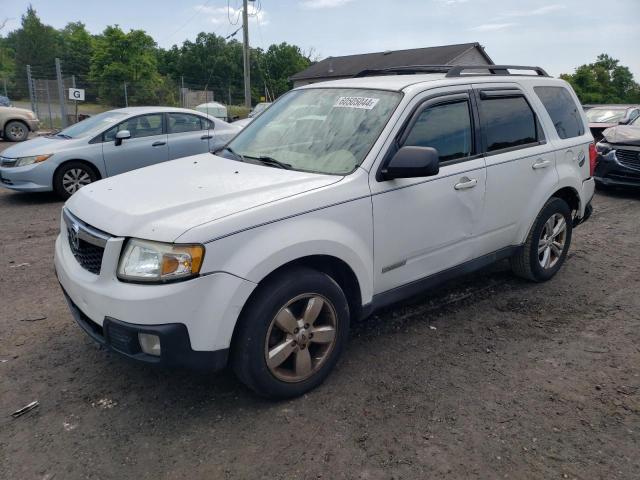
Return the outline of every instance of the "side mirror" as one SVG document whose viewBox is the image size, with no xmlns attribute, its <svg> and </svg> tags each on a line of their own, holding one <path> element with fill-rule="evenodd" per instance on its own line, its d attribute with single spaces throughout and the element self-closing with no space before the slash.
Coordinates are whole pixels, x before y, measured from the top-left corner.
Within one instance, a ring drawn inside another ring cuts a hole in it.
<svg viewBox="0 0 640 480">
<path fill-rule="evenodd" d="M 412 178 L 433 176 L 439 174 L 439 156 L 438 151 L 434 148 L 428 147 L 406 146 L 400 148 L 391 159 L 385 168 L 381 171 L 383 180 L 389 180 L 397 178 Z"/>
<path fill-rule="evenodd" d="M 115 140 L 115 146 L 119 146 L 122 144 L 123 140 L 131 138 L 131 134 L 130 131 L 126 130 L 121 130 L 116 133 Z"/>
</svg>

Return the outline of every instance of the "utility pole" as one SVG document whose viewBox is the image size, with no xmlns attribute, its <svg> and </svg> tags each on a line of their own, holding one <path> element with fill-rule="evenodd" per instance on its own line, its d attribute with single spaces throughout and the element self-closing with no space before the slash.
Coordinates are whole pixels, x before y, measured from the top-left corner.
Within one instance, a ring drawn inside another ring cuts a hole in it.
<svg viewBox="0 0 640 480">
<path fill-rule="evenodd" d="M 27 65 L 26 68 L 28 84 L 28 88 L 30 99 L 31 105 L 31 109 L 37 116 L 36 103 L 34 99 L 34 88 L 31 70 L 31 65 Z"/>
<path fill-rule="evenodd" d="M 74 100 L 75 108 L 75 121 L 77 124 L 78 120 L 78 101 L 76 100 Z M 76 79 L 75 75 L 72 75 L 72 88 L 76 89 Z"/>
<path fill-rule="evenodd" d="M 248 0 L 243 0 L 243 51 L 244 73 L 244 87 L 245 105 L 247 108 L 251 108 L 250 72 L 250 56 L 249 37 L 248 14 Z"/>
<path fill-rule="evenodd" d="M 7 86 L 7 79 L 5 78 L 3 78 L 4 92 L 4 96 L 7 97 L 8 97 Z"/>
<path fill-rule="evenodd" d="M 61 64 L 59 58 L 55 58 L 56 73 L 57 77 L 59 98 L 60 104 L 60 110 L 62 118 L 62 125 L 64 129 L 68 124 L 67 120 L 66 107 L 66 103 L 64 95 L 64 89 L 62 75 Z"/>
<path fill-rule="evenodd" d="M 184 76 L 181 76 L 181 87 L 180 102 L 180 106 L 183 108 L 185 108 L 185 93 L 184 80 Z"/>
<path fill-rule="evenodd" d="M 129 108 L 128 107 L 128 101 L 127 84 L 125 80 L 124 85 L 124 89 L 125 107 Z"/>
</svg>

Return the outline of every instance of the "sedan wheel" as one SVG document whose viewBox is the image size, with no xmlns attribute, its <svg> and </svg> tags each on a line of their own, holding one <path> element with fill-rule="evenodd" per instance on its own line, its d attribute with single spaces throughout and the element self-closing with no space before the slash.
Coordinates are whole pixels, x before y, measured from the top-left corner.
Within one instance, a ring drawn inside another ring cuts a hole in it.
<svg viewBox="0 0 640 480">
<path fill-rule="evenodd" d="M 93 181 L 89 173 L 85 170 L 81 168 L 74 168 L 66 171 L 62 178 L 62 184 L 65 191 L 70 195 L 72 195 L 83 186 L 87 185 Z"/>
<path fill-rule="evenodd" d="M 306 380 L 320 369 L 332 351 L 336 340 L 336 331 L 337 325 L 335 308 L 328 299 L 316 294 L 303 294 L 294 298 L 285 305 L 272 320 L 266 339 L 265 350 L 265 359 L 270 372 L 278 379 L 287 382 L 300 382 Z"/>
</svg>

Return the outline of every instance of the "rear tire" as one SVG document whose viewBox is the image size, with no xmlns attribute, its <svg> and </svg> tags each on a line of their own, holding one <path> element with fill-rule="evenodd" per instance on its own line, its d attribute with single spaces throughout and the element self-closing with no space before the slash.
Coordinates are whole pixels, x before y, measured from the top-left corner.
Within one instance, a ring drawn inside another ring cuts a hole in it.
<svg viewBox="0 0 640 480">
<path fill-rule="evenodd" d="M 551 279 L 558 271 L 564 262 L 571 243 L 572 233 L 572 222 L 571 209 L 565 201 L 554 196 L 545 205 L 536 219 L 524 245 L 519 250 L 510 260 L 512 270 L 518 276 L 534 282 L 542 282 Z"/>
<path fill-rule="evenodd" d="M 4 138 L 9 141 L 14 142 L 19 142 L 27 140 L 29 133 L 29 129 L 27 125 L 20 121 L 10 121 L 5 125 L 4 134 Z"/>
<path fill-rule="evenodd" d="M 62 198 L 66 200 L 74 193 L 81 188 L 98 180 L 98 176 L 93 169 L 86 163 L 79 161 L 72 161 L 64 164 L 55 172 L 53 184 L 54 191 Z"/>
<path fill-rule="evenodd" d="M 260 286 L 243 311 L 233 341 L 231 362 L 235 373 L 242 382 L 261 396 L 279 399 L 295 397 L 304 394 L 321 384 L 336 364 L 347 341 L 349 330 L 350 314 L 347 300 L 340 286 L 329 275 L 304 267 L 295 267 L 279 273 Z"/>
</svg>

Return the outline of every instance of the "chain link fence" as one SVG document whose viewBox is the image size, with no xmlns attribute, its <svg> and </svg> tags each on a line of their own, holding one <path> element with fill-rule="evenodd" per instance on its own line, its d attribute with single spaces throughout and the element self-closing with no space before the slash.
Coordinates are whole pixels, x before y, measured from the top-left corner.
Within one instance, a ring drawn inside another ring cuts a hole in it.
<svg viewBox="0 0 640 480">
<path fill-rule="evenodd" d="M 229 116 L 228 120 L 245 117 L 249 111 L 242 106 L 244 99 L 244 89 L 231 85 L 209 85 L 187 77 L 171 78 L 164 77 L 154 85 L 149 82 L 138 82 L 110 81 L 96 82 L 86 75 L 65 71 L 64 65 L 57 61 L 50 65 L 29 65 L 24 73 L 13 79 L 0 78 L 0 94 L 9 97 L 14 106 L 33 110 L 41 121 L 41 130 L 57 130 L 90 116 L 113 109 L 131 106 L 170 106 L 193 108 L 205 103 L 218 102 L 228 107 Z M 70 99 L 69 88 L 84 90 L 84 101 L 77 101 Z"/>
</svg>

